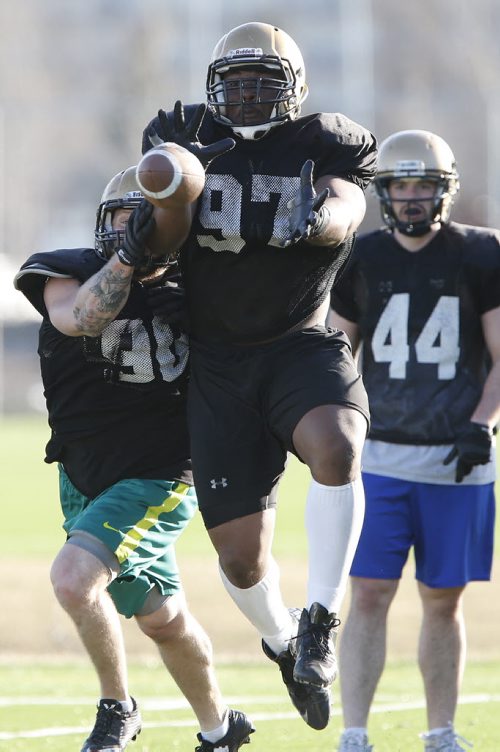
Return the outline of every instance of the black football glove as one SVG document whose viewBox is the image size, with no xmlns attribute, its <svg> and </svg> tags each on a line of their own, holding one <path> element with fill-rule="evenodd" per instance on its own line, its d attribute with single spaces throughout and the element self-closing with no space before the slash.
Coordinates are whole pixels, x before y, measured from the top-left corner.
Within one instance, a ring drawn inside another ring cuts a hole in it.
<svg viewBox="0 0 500 752">
<path fill-rule="evenodd" d="M 147 241 L 155 227 L 155 220 L 153 216 L 154 205 L 144 199 L 132 212 L 128 220 L 125 232 L 125 237 L 121 247 L 117 250 L 117 254 L 124 265 L 138 267 L 145 263 L 146 253 L 146 245 Z"/>
<path fill-rule="evenodd" d="M 444 465 L 448 465 L 457 457 L 457 462 L 455 479 L 457 483 L 462 482 L 463 478 L 470 473 L 474 466 L 479 465 L 486 464 L 490 461 L 492 444 L 492 432 L 487 425 L 471 422 L 468 426 L 457 435 L 454 446 L 443 462 Z"/>
<path fill-rule="evenodd" d="M 175 102 L 173 124 L 169 119 L 166 112 L 162 109 L 158 110 L 159 134 L 153 131 L 148 137 L 154 147 L 163 142 L 174 142 L 186 149 L 196 156 L 202 164 L 205 170 L 214 159 L 234 148 L 235 140 L 231 138 L 226 138 L 205 146 L 198 139 L 198 134 L 206 109 L 206 104 L 200 104 L 190 121 L 186 123 L 183 103 L 179 100 Z"/>
<path fill-rule="evenodd" d="M 158 287 L 146 288 L 146 302 L 153 315 L 159 316 L 170 324 L 184 324 L 185 320 L 185 289 L 175 282 L 167 280 L 163 285 Z"/>
<path fill-rule="evenodd" d="M 319 234 L 328 223 L 330 215 L 328 209 L 323 205 L 329 194 L 329 188 L 324 189 L 319 195 L 314 189 L 312 176 L 315 163 L 311 160 L 307 160 L 302 167 L 300 175 L 300 188 L 296 196 L 286 206 L 290 210 L 289 221 L 289 235 L 281 245 L 285 247 Z"/>
</svg>

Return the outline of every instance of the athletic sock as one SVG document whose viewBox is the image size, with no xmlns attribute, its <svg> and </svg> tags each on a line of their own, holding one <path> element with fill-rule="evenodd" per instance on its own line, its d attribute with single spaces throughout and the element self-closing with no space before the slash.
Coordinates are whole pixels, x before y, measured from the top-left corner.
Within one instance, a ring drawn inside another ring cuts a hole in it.
<svg viewBox="0 0 500 752">
<path fill-rule="evenodd" d="M 114 700 L 114 702 L 116 702 L 120 704 L 123 711 L 129 713 L 133 712 L 134 706 L 133 702 L 131 698 L 126 699 L 128 700 Z M 110 700 L 110 698 L 100 698 L 102 699 L 100 700 L 105 702 Z"/>
<path fill-rule="evenodd" d="M 450 731 L 450 728 L 453 729 L 453 727 L 450 723 L 448 726 L 444 727 L 437 727 L 428 731 L 426 735 L 427 736 L 437 736 L 441 735 Z"/>
<path fill-rule="evenodd" d="M 341 486 L 325 486 L 312 479 L 306 503 L 305 522 L 308 536 L 309 552 L 308 595 L 308 609 L 315 602 L 321 603 L 329 612 L 338 613 L 346 591 L 349 573 L 361 531 L 364 514 L 364 491 L 361 477 L 351 483 Z"/>
<path fill-rule="evenodd" d="M 229 729 L 229 714 L 228 710 L 226 710 L 222 724 L 214 729 L 207 731 L 201 730 L 201 734 L 202 738 L 209 742 L 213 743 L 217 742 L 225 737 Z"/>
<path fill-rule="evenodd" d="M 271 559 L 270 565 L 264 578 L 250 588 L 244 589 L 238 588 L 230 582 L 220 566 L 219 567 L 221 578 L 225 588 L 239 609 L 253 625 L 274 653 L 278 654 L 287 649 L 290 638 L 294 636 L 294 624 L 288 610 L 284 604 L 279 586 L 280 576 L 278 565 L 275 560 Z"/>
<path fill-rule="evenodd" d="M 363 738 L 368 736 L 368 732 L 366 727 L 346 727 L 342 735 L 344 737 L 356 737 Z"/>
</svg>

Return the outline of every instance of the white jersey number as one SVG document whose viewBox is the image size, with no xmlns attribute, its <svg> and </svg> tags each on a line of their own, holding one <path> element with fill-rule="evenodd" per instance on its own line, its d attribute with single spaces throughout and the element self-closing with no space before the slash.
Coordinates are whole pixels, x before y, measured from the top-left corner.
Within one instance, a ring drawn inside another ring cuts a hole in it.
<svg viewBox="0 0 500 752">
<path fill-rule="evenodd" d="M 459 342 L 459 298 L 450 296 L 441 296 L 415 343 L 416 358 L 419 363 L 437 363 L 438 380 L 449 380 L 454 378 L 460 353 Z M 389 378 L 404 379 L 406 375 L 406 365 L 409 359 L 410 351 L 408 343 L 408 322 L 410 303 L 409 293 L 402 293 L 391 296 L 375 328 L 372 340 L 372 348 L 375 362 L 389 362 Z"/>
<path fill-rule="evenodd" d="M 205 186 L 202 196 L 199 218 L 200 222 L 205 229 L 217 232 L 223 239 L 207 234 L 198 234 L 197 239 L 200 246 L 216 251 L 228 251 L 239 254 L 246 242 L 241 238 L 241 221 L 243 188 L 233 175 L 217 175 L 207 174 Z M 258 203 L 270 203 L 272 195 L 279 195 L 279 200 L 273 223 L 272 236 L 268 245 L 279 246 L 288 236 L 288 211 L 287 204 L 296 194 L 300 186 L 300 178 L 253 174 L 252 178 L 251 191 L 251 201 Z"/>
<path fill-rule="evenodd" d="M 113 364 L 119 366 L 119 380 L 131 383 L 147 383 L 153 380 L 155 376 L 153 359 L 159 368 L 163 380 L 171 382 L 181 375 L 186 366 L 188 357 L 188 341 L 187 336 L 183 334 L 175 339 L 169 325 L 160 317 L 154 316 L 153 321 L 153 330 L 156 346 L 153 354 L 149 336 L 141 319 L 129 320 L 114 320 L 105 328 L 101 335 L 100 344 L 103 358 Z"/>
</svg>

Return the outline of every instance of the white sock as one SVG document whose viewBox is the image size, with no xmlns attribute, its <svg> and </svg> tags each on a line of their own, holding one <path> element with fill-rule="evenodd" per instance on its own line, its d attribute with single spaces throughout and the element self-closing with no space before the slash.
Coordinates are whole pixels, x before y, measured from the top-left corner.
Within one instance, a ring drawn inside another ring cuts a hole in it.
<svg viewBox="0 0 500 752">
<path fill-rule="evenodd" d="M 314 602 L 318 602 L 330 612 L 338 613 L 346 591 L 349 573 L 361 531 L 364 515 L 365 496 L 361 477 L 351 483 L 341 486 L 325 486 L 312 479 L 306 503 L 305 521 L 308 537 L 309 552 L 308 609 Z"/>
<path fill-rule="evenodd" d="M 201 730 L 202 738 L 212 743 L 217 742 L 225 737 L 229 729 L 229 714 L 228 710 L 226 710 L 222 724 L 216 728 L 209 731 Z"/>
<path fill-rule="evenodd" d="M 450 723 L 447 727 L 437 727 L 428 731 L 427 736 L 438 736 L 450 731 L 450 728 L 453 729 L 453 727 Z"/>
<path fill-rule="evenodd" d="M 344 730 L 342 737 L 353 737 L 363 739 L 368 737 L 367 727 L 349 727 Z"/>
<path fill-rule="evenodd" d="M 230 582 L 220 566 L 219 569 L 222 581 L 227 591 L 240 610 L 253 625 L 274 653 L 279 654 L 288 647 L 288 642 L 293 635 L 293 624 L 290 614 L 283 601 L 279 585 L 280 577 L 279 569 L 275 560 L 271 559 L 269 568 L 264 578 L 259 582 L 247 589 L 238 588 Z"/>
<path fill-rule="evenodd" d="M 133 711 L 134 707 L 134 706 L 133 702 L 131 698 L 126 699 L 128 700 L 116 700 L 121 706 L 123 711 L 129 713 Z M 111 698 L 101 698 L 101 702 L 103 700 L 109 699 Z"/>
</svg>

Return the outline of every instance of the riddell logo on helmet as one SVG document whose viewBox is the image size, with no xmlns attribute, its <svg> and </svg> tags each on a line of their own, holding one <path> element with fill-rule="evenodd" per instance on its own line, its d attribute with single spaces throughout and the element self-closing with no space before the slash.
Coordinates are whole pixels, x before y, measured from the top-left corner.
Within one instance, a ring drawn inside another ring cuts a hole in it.
<svg viewBox="0 0 500 752">
<path fill-rule="evenodd" d="M 249 56 L 256 57 L 260 57 L 264 54 L 262 48 L 237 48 L 239 49 L 231 50 L 227 53 L 227 57 L 238 57 L 243 56 L 247 57 Z"/>
<path fill-rule="evenodd" d="M 399 160 L 396 164 L 395 170 L 394 171 L 395 175 L 399 175 L 404 176 L 413 174 L 419 176 L 423 175 L 425 172 L 425 165 L 423 161 L 417 160 Z"/>
</svg>

